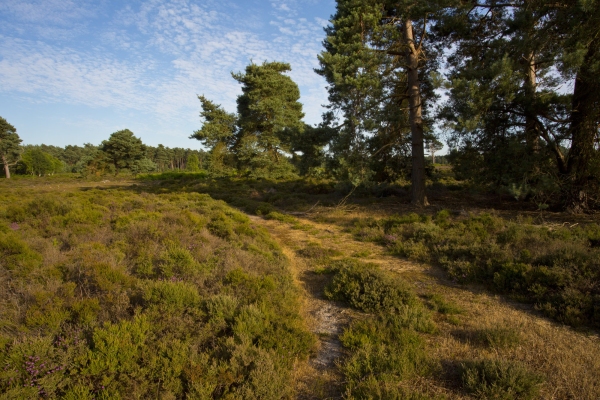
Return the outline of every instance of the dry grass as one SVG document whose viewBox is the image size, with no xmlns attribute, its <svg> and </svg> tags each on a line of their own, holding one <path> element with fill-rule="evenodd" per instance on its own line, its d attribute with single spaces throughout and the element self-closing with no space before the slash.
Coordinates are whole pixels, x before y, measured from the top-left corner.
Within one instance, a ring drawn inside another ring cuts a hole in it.
<svg viewBox="0 0 600 400">
<path fill-rule="evenodd" d="M 426 334 L 427 352 L 439 367 L 438 372 L 432 377 L 418 377 L 401 385 L 433 397 L 440 396 L 452 399 L 472 398 L 460 386 L 459 366 L 464 361 L 489 359 L 515 362 L 545 378 L 539 393 L 539 399 L 600 399 L 600 340 L 597 334 L 579 332 L 544 318 L 531 307 L 509 301 L 505 298 L 488 294 L 482 288 L 459 286 L 445 278 L 444 272 L 437 268 L 389 256 L 383 248 L 375 244 L 355 241 L 348 232 L 348 228 L 356 218 L 371 217 L 384 217 L 396 212 L 400 207 L 374 207 L 367 210 L 361 207 L 342 209 L 318 207 L 308 218 L 300 218 L 300 222 L 311 226 L 318 232 L 310 234 L 306 231 L 289 229 L 284 222 L 262 221 L 279 241 L 297 249 L 310 243 L 334 250 L 346 256 L 359 252 L 365 254 L 360 260 L 377 263 L 385 269 L 397 272 L 413 284 L 416 291 L 423 296 L 436 294 L 461 310 L 460 314 L 434 313 L 438 330 L 433 334 Z M 478 333 L 504 329 L 517 334 L 516 343 L 503 346 L 489 346 L 476 339 Z M 302 267 L 302 273 L 313 266 L 309 262 Z M 315 287 L 314 292 L 322 290 L 322 282 Z"/>
</svg>

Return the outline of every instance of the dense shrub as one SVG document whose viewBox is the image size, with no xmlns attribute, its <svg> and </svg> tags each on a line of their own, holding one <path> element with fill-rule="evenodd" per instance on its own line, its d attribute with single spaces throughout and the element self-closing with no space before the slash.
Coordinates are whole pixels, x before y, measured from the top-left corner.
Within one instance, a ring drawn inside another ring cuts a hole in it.
<svg viewBox="0 0 600 400">
<path fill-rule="evenodd" d="M 425 342 L 419 333 L 432 333 L 436 329 L 429 314 L 403 280 L 392 274 L 378 269 L 376 265 L 363 263 L 355 260 L 345 259 L 331 263 L 332 281 L 326 289 L 326 295 L 330 298 L 346 302 L 353 307 L 366 312 L 377 313 L 364 320 L 359 320 L 350 325 L 340 337 L 342 344 L 348 351 L 348 355 L 339 366 L 344 377 L 346 398 L 405 399 L 429 399 L 424 394 L 406 389 L 402 382 L 416 377 L 430 374 L 434 368 L 425 351 Z"/>
<path fill-rule="evenodd" d="M 343 260 L 334 264 L 335 274 L 333 279 L 326 289 L 325 295 L 329 298 L 346 302 L 352 306 L 365 312 L 396 312 L 416 303 L 416 298 L 405 282 L 391 274 L 380 270 L 376 265 L 363 263 L 353 260 Z"/>
<path fill-rule="evenodd" d="M 600 227 L 595 224 L 575 228 L 537 226 L 525 220 L 510 221 L 488 214 L 483 214 L 454 219 L 446 210 L 440 212 L 433 218 L 412 214 L 377 220 L 357 220 L 353 229 L 357 239 L 377 241 L 387 246 L 393 254 L 419 261 L 437 263 L 447 270 L 451 277 L 460 282 L 481 282 L 500 292 L 510 294 L 520 300 L 533 303 L 548 315 L 564 323 L 576 326 L 581 325 L 600 326 L 600 249 L 594 246 Z"/>
</svg>

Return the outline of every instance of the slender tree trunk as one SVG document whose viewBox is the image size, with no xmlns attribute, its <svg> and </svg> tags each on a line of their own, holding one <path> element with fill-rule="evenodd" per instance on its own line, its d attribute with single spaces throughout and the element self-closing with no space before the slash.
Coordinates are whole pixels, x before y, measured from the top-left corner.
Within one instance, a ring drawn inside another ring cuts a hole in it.
<svg viewBox="0 0 600 400">
<path fill-rule="evenodd" d="M 6 179 L 10 179 L 11 177 L 8 163 L 5 156 L 3 154 L 2 157 L 2 162 L 3 162 Z"/>
<path fill-rule="evenodd" d="M 576 77 L 572 101 L 571 126 L 571 147 L 569 152 L 567 168 L 567 209 L 574 213 L 582 213 L 588 209 L 589 183 L 589 166 L 594 150 L 594 143 L 598 130 L 598 124 L 600 120 L 600 85 L 593 69 L 598 44 L 594 42 L 590 46 Z"/>
<path fill-rule="evenodd" d="M 525 135 L 528 148 L 536 155 L 539 151 L 539 147 L 540 129 L 535 108 L 535 100 L 537 88 L 537 83 L 535 57 L 534 53 L 532 51 L 528 56 L 527 74 L 525 84 L 525 89 L 528 99 L 527 107 L 525 111 L 526 117 Z"/>
<path fill-rule="evenodd" d="M 409 116 L 411 129 L 412 143 L 412 177 L 411 202 L 416 205 L 423 206 L 429 205 L 426 197 L 425 188 L 425 169 L 424 142 L 420 85 L 418 73 L 420 49 L 415 46 L 412 22 L 409 20 L 405 20 L 403 25 L 405 44 L 407 48 L 406 53 L 407 74 L 409 103 Z"/>
</svg>

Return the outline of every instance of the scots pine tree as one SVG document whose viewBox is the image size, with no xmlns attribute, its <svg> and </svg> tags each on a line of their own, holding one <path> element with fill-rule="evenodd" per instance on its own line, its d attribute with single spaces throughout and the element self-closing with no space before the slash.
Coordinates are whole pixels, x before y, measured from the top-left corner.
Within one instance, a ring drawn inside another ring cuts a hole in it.
<svg viewBox="0 0 600 400">
<path fill-rule="evenodd" d="M 214 172 L 222 171 L 225 166 L 227 157 L 230 153 L 235 143 L 235 134 L 237 130 L 237 117 L 235 114 L 226 112 L 221 106 L 214 103 L 203 96 L 197 96 L 201 102 L 202 110 L 200 114 L 203 124 L 201 129 L 196 131 L 190 137 L 198 140 L 209 149 L 209 169 Z"/>
<path fill-rule="evenodd" d="M 336 13 L 326 31 L 325 50 L 318 56 L 322 67 L 316 71 L 325 77 L 329 84 L 329 96 L 331 107 L 341 111 L 344 119 L 338 142 L 333 144 L 332 150 L 339 152 L 345 162 L 362 164 L 358 169 L 364 172 L 372 157 L 392 156 L 405 148 L 406 140 L 410 138 L 412 202 L 419 205 L 427 205 L 425 186 L 424 134 L 426 130 L 428 108 L 435 97 L 429 74 L 437 65 L 437 55 L 435 49 L 429 45 L 427 36 L 432 18 L 441 6 L 434 1 L 338 0 Z M 380 145 L 378 149 L 372 148 L 374 143 Z"/>
<path fill-rule="evenodd" d="M 598 39 L 600 24 L 599 4 L 595 1 L 556 3 L 522 0 L 508 3 L 484 1 L 448 10 L 443 24 L 438 25 L 438 34 L 451 41 L 449 101 L 442 113 L 454 138 L 458 163 L 468 165 L 471 175 L 479 181 L 504 186 L 526 183 L 540 191 L 547 190 L 546 197 L 560 198 L 564 207 L 578 213 L 590 207 L 588 201 L 592 192 L 598 195 L 598 177 L 593 172 L 599 151 L 594 148 L 600 120 L 600 85 Z M 564 92 L 571 85 L 573 92 Z"/>
<path fill-rule="evenodd" d="M 127 129 L 112 133 L 108 140 L 103 141 L 101 149 L 114 166 L 115 170 L 115 177 L 121 169 L 128 169 L 132 171 L 137 170 L 136 163 L 144 158 L 146 149 L 141 140 L 134 136 L 133 132 Z"/>
<path fill-rule="evenodd" d="M 302 106 L 299 101 L 300 93 L 298 86 L 290 77 L 285 74 L 291 70 L 290 64 L 279 62 L 264 62 L 261 66 L 253 63 L 247 66 L 244 73 L 231 74 L 242 86 L 242 94 L 237 98 L 238 117 L 238 130 L 235 136 L 234 150 L 240 171 L 250 176 L 270 178 L 275 179 L 293 175 L 293 167 L 288 158 L 290 150 L 292 132 L 302 132 L 304 128 Z"/>
</svg>

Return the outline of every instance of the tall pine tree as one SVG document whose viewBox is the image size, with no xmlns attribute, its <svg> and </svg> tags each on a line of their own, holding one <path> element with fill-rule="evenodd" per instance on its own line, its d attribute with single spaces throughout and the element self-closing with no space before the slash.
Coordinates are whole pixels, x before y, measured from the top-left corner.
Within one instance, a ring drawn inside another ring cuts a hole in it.
<svg viewBox="0 0 600 400">
<path fill-rule="evenodd" d="M 302 131 L 304 127 L 302 105 L 299 101 L 300 93 L 298 85 L 288 76 L 284 74 L 292 69 L 289 64 L 278 62 L 264 62 L 261 66 L 253 63 L 246 67 L 245 73 L 232 74 L 235 79 L 242 84 L 242 93 L 237 100 L 239 121 L 234 148 L 240 171 L 250 176 L 270 178 L 275 179 L 293 175 L 293 167 L 288 158 L 293 132 Z"/>
<path fill-rule="evenodd" d="M 594 0 L 583 2 L 573 0 L 563 4 L 522 0 L 508 3 L 484 1 L 451 9 L 438 32 L 442 37 L 451 38 L 453 53 L 449 59 L 451 87 L 449 94 L 450 99 L 443 113 L 454 136 L 455 145 L 464 150 L 458 159 L 478 180 L 503 186 L 526 183 L 541 190 L 548 190 L 548 177 L 553 177 L 554 191 L 558 191 L 565 207 L 577 213 L 589 208 L 590 191 L 598 194 L 597 178 L 591 179 L 594 161 L 597 156 L 593 141 L 598 137 L 599 107 L 598 64 L 599 4 Z M 574 82 L 573 91 L 565 94 L 570 82 Z"/>
<path fill-rule="evenodd" d="M 428 109 L 435 97 L 428 73 L 437 66 L 437 54 L 429 44 L 427 38 L 432 15 L 441 7 L 438 3 L 431 1 L 338 0 L 336 13 L 326 31 L 325 50 L 319 57 L 321 67 L 317 72 L 325 77 L 329 84 L 329 97 L 332 107 L 341 111 L 344 119 L 340 141 L 333 147 L 334 151 L 346 150 L 346 154 L 342 153 L 350 162 L 369 163 L 372 157 L 381 157 L 400 150 L 410 136 L 412 203 L 419 205 L 427 205 L 425 185 L 424 133 L 426 129 Z M 378 149 L 373 148 L 374 143 L 379 145 Z"/>
</svg>

